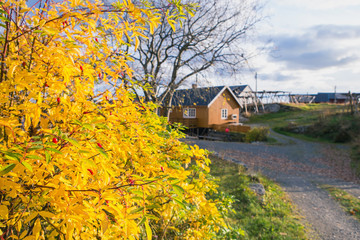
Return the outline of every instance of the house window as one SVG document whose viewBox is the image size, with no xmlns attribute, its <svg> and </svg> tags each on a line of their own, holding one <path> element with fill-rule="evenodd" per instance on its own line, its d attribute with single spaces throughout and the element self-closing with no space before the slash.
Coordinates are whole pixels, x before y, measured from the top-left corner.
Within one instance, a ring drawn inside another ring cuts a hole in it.
<svg viewBox="0 0 360 240">
<path fill-rule="evenodd" d="M 221 109 L 221 119 L 227 119 L 228 117 L 228 110 L 226 109 Z"/>
<path fill-rule="evenodd" d="M 196 108 L 184 108 L 183 113 L 183 118 L 196 118 Z"/>
</svg>

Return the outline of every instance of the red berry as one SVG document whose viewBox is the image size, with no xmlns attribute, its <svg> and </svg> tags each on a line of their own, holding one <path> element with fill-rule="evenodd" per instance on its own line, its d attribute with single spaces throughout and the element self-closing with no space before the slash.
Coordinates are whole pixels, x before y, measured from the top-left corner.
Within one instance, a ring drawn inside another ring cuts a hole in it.
<svg viewBox="0 0 360 240">
<path fill-rule="evenodd" d="M 49 86 L 46 82 L 44 85 L 45 87 L 49 87 Z"/>
<path fill-rule="evenodd" d="M 99 78 L 101 78 L 101 73 L 98 74 Z"/>
<path fill-rule="evenodd" d="M 94 175 L 94 173 L 91 169 L 87 169 L 91 175 Z"/>
<path fill-rule="evenodd" d="M 26 67 L 26 63 L 24 61 L 22 64 L 23 67 Z"/>
<path fill-rule="evenodd" d="M 128 182 L 130 186 L 132 186 L 136 183 L 135 182 L 134 180 L 130 178 L 129 180 L 128 178 Z"/>
<path fill-rule="evenodd" d="M 83 114 L 87 114 L 91 112 L 90 111 L 87 111 L 83 112 Z"/>
<path fill-rule="evenodd" d="M 105 98 L 108 102 L 109 100 L 108 96 L 105 96 Z"/>
<path fill-rule="evenodd" d="M 103 148 L 101 144 L 99 143 L 97 143 L 98 147 Z"/>
<path fill-rule="evenodd" d="M 80 69 L 83 73 L 83 68 L 84 67 L 80 66 Z"/>
<path fill-rule="evenodd" d="M 55 136 L 52 140 L 52 142 L 56 144 L 57 142 L 58 144 L 58 140 Z"/>
<path fill-rule="evenodd" d="M 57 99 L 57 103 L 60 104 L 60 100 L 61 101 L 59 97 Z"/>
<path fill-rule="evenodd" d="M 161 171 L 164 172 L 164 169 L 162 165 L 161 167 Z"/>
<path fill-rule="evenodd" d="M 99 42 L 97 38 L 94 39 L 96 40 L 94 41 Z"/>
</svg>

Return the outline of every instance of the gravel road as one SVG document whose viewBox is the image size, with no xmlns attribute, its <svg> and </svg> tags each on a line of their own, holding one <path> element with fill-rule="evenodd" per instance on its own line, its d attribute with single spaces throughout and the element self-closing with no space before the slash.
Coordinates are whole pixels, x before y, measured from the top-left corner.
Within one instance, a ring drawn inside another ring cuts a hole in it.
<svg viewBox="0 0 360 240">
<path fill-rule="evenodd" d="M 272 132 L 271 135 L 278 140 L 279 145 L 268 145 L 260 143 L 252 143 L 254 144 L 211 141 L 197 140 L 191 140 L 190 142 L 208 150 L 217 152 L 221 156 L 235 159 L 244 163 L 253 171 L 259 171 L 280 184 L 290 197 L 299 210 L 300 214 L 304 217 L 304 222 L 309 230 L 308 235 L 309 239 L 345 240 L 356 239 L 360 239 L 360 223 L 352 216 L 344 212 L 338 204 L 331 198 L 327 192 L 319 187 L 321 184 L 329 184 L 343 189 L 355 196 L 360 198 L 360 192 L 359 179 L 351 172 L 350 165 L 349 147 L 343 145 L 331 144 L 324 144 L 308 142 L 285 136 Z"/>
</svg>

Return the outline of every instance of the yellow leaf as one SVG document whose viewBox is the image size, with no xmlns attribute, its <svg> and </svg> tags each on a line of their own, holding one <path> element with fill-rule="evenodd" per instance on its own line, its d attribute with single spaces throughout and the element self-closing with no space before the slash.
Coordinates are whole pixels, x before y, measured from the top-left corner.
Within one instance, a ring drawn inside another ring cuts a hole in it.
<svg viewBox="0 0 360 240">
<path fill-rule="evenodd" d="M 8 219 L 8 210 L 7 206 L 4 205 L 0 205 L 0 217 L 3 219 Z"/>
<path fill-rule="evenodd" d="M 33 237 L 34 235 L 37 240 L 40 234 L 41 228 L 41 223 L 39 217 L 35 222 L 33 230 Z"/>
<path fill-rule="evenodd" d="M 108 228 L 108 226 L 109 222 L 107 218 L 105 218 L 101 223 L 102 230 L 103 234 L 105 233 Z"/>
<path fill-rule="evenodd" d="M 146 231 L 147 237 L 148 240 L 152 240 L 152 232 L 148 222 L 148 219 L 146 219 L 145 224 Z"/>
<path fill-rule="evenodd" d="M 67 223 L 66 236 L 66 240 L 68 240 L 73 239 L 72 234 L 73 236 L 74 226 L 72 223 Z"/>
<path fill-rule="evenodd" d="M 28 236 L 23 239 L 21 240 L 35 240 L 36 239 L 35 236 Z"/>
<path fill-rule="evenodd" d="M 50 212 L 44 211 L 40 211 L 39 214 L 43 217 L 47 218 L 51 218 L 55 217 L 55 214 L 54 214 Z"/>
<path fill-rule="evenodd" d="M 140 42 L 137 36 L 135 38 L 135 51 L 136 51 L 140 43 Z"/>
<path fill-rule="evenodd" d="M 26 223 L 30 221 L 35 218 L 38 214 L 37 212 L 32 212 L 34 213 L 31 213 L 25 221 L 24 223 Z"/>
</svg>

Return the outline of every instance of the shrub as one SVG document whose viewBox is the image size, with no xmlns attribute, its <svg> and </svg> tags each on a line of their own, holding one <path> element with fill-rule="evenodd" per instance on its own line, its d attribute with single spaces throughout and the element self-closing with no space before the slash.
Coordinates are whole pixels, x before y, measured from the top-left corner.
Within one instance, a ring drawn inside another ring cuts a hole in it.
<svg viewBox="0 0 360 240">
<path fill-rule="evenodd" d="M 262 141 L 266 141 L 269 134 L 269 128 L 267 127 L 254 127 L 256 128 L 252 128 L 249 132 L 246 133 L 245 137 L 245 141 L 248 142 Z"/>
<path fill-rule="evenodd" d="M 104 6 L 101 1 L 50 1 L 39 9 L 32 10 L 26 7 L 26 0 L 10 0 L 0 2 L 1 8 L 0 30 L 2 48 L 6 50 L 2 54 L 0 83 L 0 239 L 151 239 L 154 234 L 164 239 L 175 238 L 211 239 L 224 224 L 216 207 L 217 201 L 208 201 L 205 196 L 207 192 L 215 190 L 216 185 L 207 179 L 210 161 L 204 150 L 181 143 L 178 139 L 184 136 L 167 125 L 167 119 L 160 118 L 154 113 L 155 105 L 134 101 L 127 85 L 133 72 L 127 65 L 128 53 L 121 50 L 133 43 L 136 49 L 143 29 L 156 27 L 162 11 L 149 7 L 138 7 L 127 1 Z M 102 81 L 106 87 L 118 86 L 113 92 L 105 91 L 95 95 L 95 81 Z M 180 1 L 173 2 L 174 10 L 167 13 L 173 24 L 177 12 L 184 12 Z"/>
</svg>

